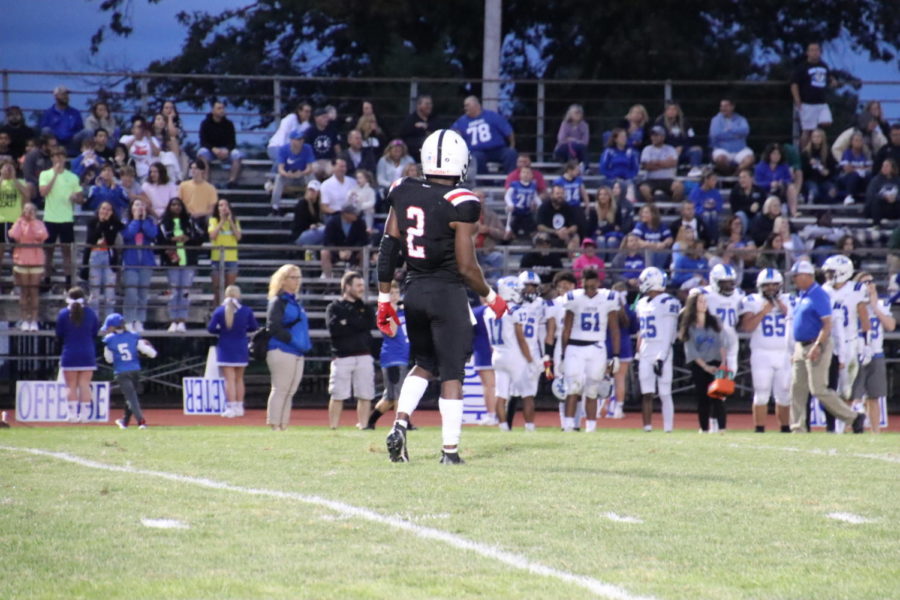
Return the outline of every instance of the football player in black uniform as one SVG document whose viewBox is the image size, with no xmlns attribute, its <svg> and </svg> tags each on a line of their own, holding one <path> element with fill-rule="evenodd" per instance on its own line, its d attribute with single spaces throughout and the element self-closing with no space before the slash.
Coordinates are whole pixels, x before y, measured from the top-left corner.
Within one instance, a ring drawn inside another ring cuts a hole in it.
<svg viewBox="0 0 900 600">
<path fill-rule="evenodd" d="M 462 462 L 458 453 L 463 413 L 462 386 L 465 364 L 472 349 L 472 320 L 465 285 L 480 295 L 499 317 L 506 309 L 506 303 L 488 285 L 476 260 L 473 240 L 481 210 L 480 199 L 467 189 L 456 187 L 465 176 L 469 161 L 469 152 L 464 140 L 452 130 L 439 130 L 426 137 L 421 150 L 423 179 L 404 178 L 392 184 L 388 197 L 390 208 L 378 260 L 379 289 L 377 323 L 384 335 L 394 336 L 399 320 L 390 302 L 390 284 L 401 259 L 407 264 L 407 287 L 404 301 L 411 356 L 415 364 L 403 382 L 398 400 L 396 420 L 386 442 L 392 462 L 407 462 L 406 433 L 410 416 L 416 408 L 432 377 L 439 376 L 441 384 L 440 405 L 443 444 L 441 464 L 458 464 Z"/>
</svg>

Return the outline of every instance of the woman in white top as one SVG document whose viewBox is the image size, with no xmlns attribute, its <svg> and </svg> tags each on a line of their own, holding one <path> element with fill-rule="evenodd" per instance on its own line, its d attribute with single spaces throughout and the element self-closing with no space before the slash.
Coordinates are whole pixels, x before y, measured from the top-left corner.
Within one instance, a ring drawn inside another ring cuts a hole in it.
<svg viewBox="0 0 900 600">
<path fill-rule="evenodd" d="M 161 162 L 155 162 L 150 166 L 146 181 L 142 184 L 141 188 L 148 198 L 150 211 L 157 224 L 165 212 L 171 199 L 178 196 L 178 189 L 173 181 L 169 177 L 167 170 Z"/>
<path fill-rule="evenodd" d="M 129 157 L 133 160 L 138 178 L 143 181 L 147 176 L 152 163 L 161 150 L 160 142 L 149 134 L 149 128 L 144 118 L 140 117 L 135 117 L 132 123 L 131 135 L 122 136 L 120 142 L 128 149 Z"/>
<path fill-rule="evenodd" d="M 374 212 L 376 200 L 375 192 L 372 186 L 373 182 L 373 176 L 370 171 L 363 169 L 357 169 L 355 176 L 357 187 L 353 188 L 348 194 L 348 201 L 352 202 L 363 215 L 367 228 L 371 233 L 374 223 Z"/>
<path fill-rule="evenodd" d="M 382 156 L 377 163 L 377 182 L 379 187 L 384 191 L 388 190 L 391 184 L 402 176 L 407 165 L 416 163 L 408 153 L 407 145 L 400 139 L 395 139 L 389 143 Z"/>
</svg>

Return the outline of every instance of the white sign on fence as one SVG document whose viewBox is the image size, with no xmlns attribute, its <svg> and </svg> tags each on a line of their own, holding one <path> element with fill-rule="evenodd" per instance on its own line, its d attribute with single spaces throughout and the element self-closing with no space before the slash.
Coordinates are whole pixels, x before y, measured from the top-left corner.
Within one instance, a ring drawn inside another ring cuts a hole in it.
<svg viewBox="0 0 900 600">
<path fill-rule="evenodd" d="M 16 420 L 20 422 L 66 422 L 68 417 L 68 410 L 66 398 L 66 384 L 56 381 L 18 381 L 16 387 Z M 109 421 L 110 382 L 91 382 L 92 399 L 90 413 L 87 418 L 88 423 L 104 423 Z"/>
<path fill-rule="evenodd" d="M 223 378 L 184 377 L 183 382 L 183 399 L 184 415 L 218 415 L 225 411 L 226 406 L 225 383 Z"/>
</svg>

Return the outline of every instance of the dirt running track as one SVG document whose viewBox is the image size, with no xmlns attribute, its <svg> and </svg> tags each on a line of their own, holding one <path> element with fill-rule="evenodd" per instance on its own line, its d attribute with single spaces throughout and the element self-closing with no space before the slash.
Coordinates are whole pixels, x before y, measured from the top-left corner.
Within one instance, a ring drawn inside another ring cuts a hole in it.
<svg viewBox="0 0 900 600">
<path fill-rule="evenodd" d="M 145 409 L 144 413 L 149 427 L 164 426 L 240 425 L 265 427 L 266 414 L 264 410 L 247 410 L 245 417 L 230 419 L 214 416 L 187 416 L 179 409 Z M 327 409 L 293 409 L 291 426 L 305 426 L 326 427 L 328 422 Z M 9 410 L 8 420 L 11 427 L 115 427 L 112 419 L 121 417 L 121 409 L 114 407 L 111 411 L 111 421 L 107 424 L 28 423 L 18 423 L 14 417 L 15 411 Z M 626 413 L 625 419 L 602 419 L 598 421 L 598 429 L 613 428 L 627 428 L 638 429 L 642 426 L 640 413 Z M 415 413 L 413 420 L 417 426 L 440 426 L 440 413 L 435 410 L 424 410 Z M 753 426 L 750 414 L 735 414 L 728 417 L 729 430 L 743 431 L 752 430 Z M 695 413 L 675 413 L 675 425 L 678 430 L 699 430 L 697 418 Z M 540 411 L 536 415 L 536 423 L 539 428 L 559 428 L 558 412 Z M 349 428 L 355 425 L 355 408 L 348 405 L 342 415 L 341 426 Z M 392 419 L 392 414 L 381 417 L 375 435 L 380 431 L 387 432 Z M 900 417 L 893 415 L 888 428 L 882 431 L 900 432 Z M 769 415 L 767 423 L 767 433 L 778 433 L 778 426 L 774 415 Z M 654 431 L 662 431 L 661 415 L 654 414 Z M 522 417 L 518 413 L 515 423 L 515 428 L 521 431 Z"/>
</svg>

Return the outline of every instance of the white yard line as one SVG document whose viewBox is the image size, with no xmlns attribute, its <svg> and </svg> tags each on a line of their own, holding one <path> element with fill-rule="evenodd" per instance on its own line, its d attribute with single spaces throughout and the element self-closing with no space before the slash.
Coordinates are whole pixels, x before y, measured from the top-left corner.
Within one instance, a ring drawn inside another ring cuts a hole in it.
<svg viewBox="0 0 900 600">
<path fill-rule="evenodd" d="M 612 521 L 617 522 L 635 524 L 640 524 L 644 522 L 641 519 L 625 515 L 620 515 L 614 512 L 605 512 L 600 515 Z"/>
<path fill-rule="evenodd" d="M 105 464 L 66 453 L 33 448 L 16 447 L 0 445 L 0 450 L 25 453 L 56 459 L 93 469 L 151 477 L 207 488 L 256 496 L 262 496 L 297 501 L 335 511 L 341 515 L 357 517 L 378 524 L 406 531 L 424 539 L 441 541 L 453 547 L 499 561 L 511 567 L 533 574 L 552 578 L 581 587 L 600 597 L 616 600 L 652 600 L 652 597 L 634 595 L 617 585 L 606 583 L 590 577 L 567 572 L 541 564 L 523 556 L 481 543 L 438 529 L 421 526 L 401 518 L 384 515 L 368 509 L 320 497 L 285 491 L 244 487 L 210 479 L 193 477 L 174 473 L 141 469 L 127 466 Z"/>
<path fill-rule="evenodd" d="M 864 524 L 873 522 L 873 520 L 853 513 L 841 512 L 833 512 L 825 515 L 827 517 L 832 519 L 854 524 Z"/>
<path fill-rule="evenodd" d="M 900 455 L 888 455 L 857 453 L 842 453 L 835 449 L 805 449 L 787 446 L 780 446 L 752 444 L 729 443 L 729 447 L 740 449 L 769 450 L 825 456 L 868 459 L 900 464 Z"/>
</svg>

